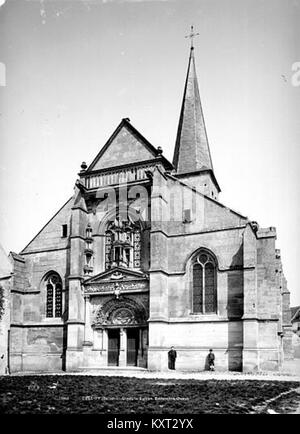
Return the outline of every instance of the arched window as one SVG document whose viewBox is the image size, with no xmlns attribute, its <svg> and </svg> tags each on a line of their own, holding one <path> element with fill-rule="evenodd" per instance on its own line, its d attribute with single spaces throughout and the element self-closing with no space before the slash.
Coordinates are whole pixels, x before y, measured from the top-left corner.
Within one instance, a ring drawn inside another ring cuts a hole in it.
<svg viewBox="0 0 300 434">
<path fill-rule="evenodd" d="M 115 221 L 110 224 L 107 228 L 105 240 L 105 269 L 109 269 L 115 266 L 119 266 L 129 268 L 140 268 L 141 264 L 141 231 L 139 222 L 134 222 L 129 216 L 127 220 L 122 220 L 118 217 Z"/>
<path fill-rule="evenodd" d="M 192 269 L 193 293 L 193 313 L 213 313 L 217 311 L 217 292 L 216 269 L 216 264 L 215 260 L 211 254 L 205 251 L 201 251 L 195 258 L 193 262 Z"/>
<path fill-rule="evenodd" d="M 62 317 L 62 283 L 61 279 L 57 273 L 51 273 L 46 280 L 46 317 L 52 318 L 55 317 Z"/>
</svg>

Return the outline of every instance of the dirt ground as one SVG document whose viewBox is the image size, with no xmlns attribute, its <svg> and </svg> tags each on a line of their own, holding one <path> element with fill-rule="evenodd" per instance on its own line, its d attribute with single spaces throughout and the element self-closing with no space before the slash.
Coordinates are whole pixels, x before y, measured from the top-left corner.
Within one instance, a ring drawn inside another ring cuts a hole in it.
<svg viewBox="0 0 300 434">
<path fill-rule="evenodd" d="M 208 413 L 214 414 L 271 413 L 292 413 L 296 411 L 300 401 L 300 381 L 257 380 L 233 379 L 228 380 L 206 379 L 198 380 L 169 378 L 138 378 L 126 376 L 76 375 L 23 375 L 21 376 L 6 376 L 0 377 L 0 412 L 6 414 L 46 414 L 65 414 L 86 413 L 95 414 L 112 413 L 117 414 L 140 413 L 180 414 L 187 413 L 199 414 Z"/>
</svg>

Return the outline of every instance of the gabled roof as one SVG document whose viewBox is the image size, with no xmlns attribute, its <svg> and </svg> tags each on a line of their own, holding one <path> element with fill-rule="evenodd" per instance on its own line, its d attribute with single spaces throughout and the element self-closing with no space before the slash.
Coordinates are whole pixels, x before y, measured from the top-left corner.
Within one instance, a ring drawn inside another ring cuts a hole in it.
<svg viewBox="0 0 300 434">
<path fill-rule="evenodd" d="M 46 230 L 47 226 L 54 222 L 55 225 L 55 219 L 58 218 L 59 214 L 65 210 L 63 209 L 71 205 L 74 199 L 74 196 L 70 197 L 65 203 L 51 218 L 40 230 L 31 240 L 22 250 L 20 253 L 21 255 L 24 254 L 28 253 L 28 250 L 31 245 L 40 237 L 38 236 L 42 236 L 43 231 Z M 60 234 L 58 238 L 60 241 L 67 240 L 67 238 L 63 239 L 62 240 Z M 57 226 L 59 231 L 60 231 L 60 226 L 61 225 Z"/>
<path fill-rule="evenodd" d="M 124 118 L 120 123 L 114 132 L 87 169 L 85 173 L 98 170 L 106 169 L 112 167 L 137 163 L 139 162 L 153 160 L 159 157 L 166 166 L 171 169 L 173 166 L 165 157 L 161 156 L 161 152 L 157 149 L 137 130 L 132 126 L 128 118 Z"/>
<path fill-rule="evenodd" d="M 203 114 L 200 97 L 196 72 L 194 54 L 194 48 L 191 47 L 187 73 L 181 110 L 174 153 L 173 164 L 178 174 L 198 171 L 201 170 L 213 170 L 213 166 L 210 151 Z"/>
</svg>

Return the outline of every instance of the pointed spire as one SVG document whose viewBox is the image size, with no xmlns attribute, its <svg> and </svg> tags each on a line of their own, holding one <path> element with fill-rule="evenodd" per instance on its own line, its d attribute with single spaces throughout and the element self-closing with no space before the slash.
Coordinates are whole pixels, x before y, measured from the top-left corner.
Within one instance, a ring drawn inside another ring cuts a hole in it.
<svg viewBox="0 0 300 434">
<path fill-rule="evenodd" d="M 192 30 L 189 36 L 191 39 L 191 46 L 187 73 L 181 110 L 173 160 L 173 164 L 178 174 L 194 172 L 201 170 L 213 170 L 213 168 L 203 114 L 202 109 L 195 66 L 194 49 L 192 39 L 196 34 Z"/>
</svg>

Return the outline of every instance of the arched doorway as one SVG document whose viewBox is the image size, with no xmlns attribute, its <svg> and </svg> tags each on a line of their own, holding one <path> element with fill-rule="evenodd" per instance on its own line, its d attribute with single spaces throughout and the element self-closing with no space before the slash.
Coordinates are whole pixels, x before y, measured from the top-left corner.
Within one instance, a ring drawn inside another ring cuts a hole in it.
<svg viewBox="0 0 300 434">
<path fill-rule="evenodd" d="M 100 307 L 98 311 L 93 325 L 95 329 L 102 329 L 106 335 L 107 349 L 107 366 L 128 366 L 147 367 L 148 330 L 146 310 L 143 305 L 130 298 L 122 297 L 123 298 L 110 300 Z"/>
</svg>

